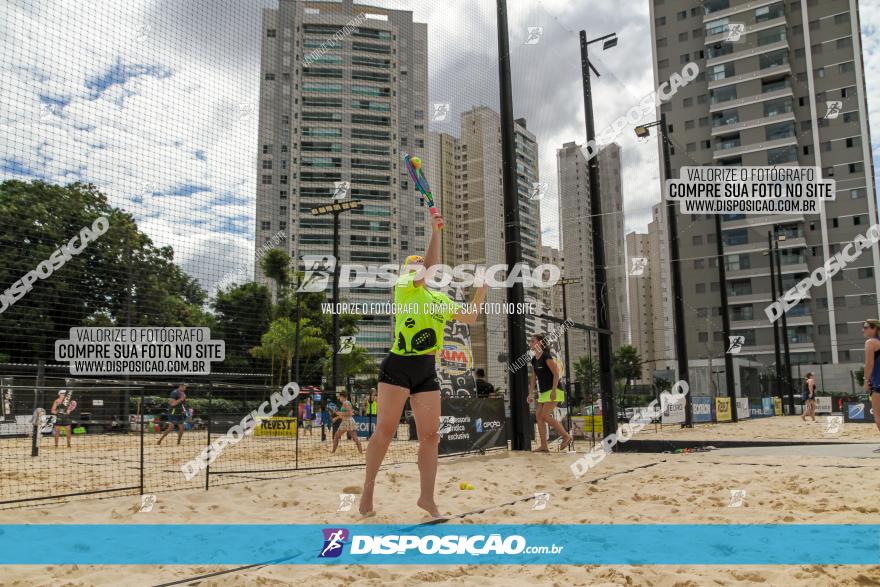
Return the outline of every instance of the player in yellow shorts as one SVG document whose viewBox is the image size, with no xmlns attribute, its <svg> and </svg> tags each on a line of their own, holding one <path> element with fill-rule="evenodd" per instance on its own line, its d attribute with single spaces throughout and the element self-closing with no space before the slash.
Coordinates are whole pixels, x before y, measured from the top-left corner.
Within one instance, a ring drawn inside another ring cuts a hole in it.
<svg viewBox="0 0 880 587">
<path fill-rule="evenodd" d="M 537 399 L 536 418 L 538 430 L 539 446 L 534 452 L 549 452 L 547 439 L 548 435 L 548 426 L 552 426 L 562 439 L 559 450 L 569 449 L 573 440 L 564 428 L 553 416 L 556 405 L 565 402 L 564 391 L 559 388 L 560 370 L 557 362 L 546 342 L 546 335 L 539 333 L 532 336 L 530 340 L 530 346 L 535 355 L 531 360 L 533 371 L 530 375 L 528 401 L 532 403 L 536 385 L 538 393 Z"/>
<path fill-rule="evenodd" d="M 440 260 L 440 232 L 444 224 L 443 217 L 438 214 L 432 217 L 433 232 L 424 258 L 416 256 L 408 257 L 394 288 L 394 302 L 396 310 L 394 342 L 389 354 L 380 365 L 378 381 L 377 418 L 376 427 L 367 448 L 365 481 L 359 509 L 362 515 L 372 515 L 374 486 L 377 473 L 399 424 L 401 414 L 408 397 L 413 411 L 419 443 L 418 462 L 421 486 L 417 505 L 436 518 L 440 515 L 434 500 L 434 491 L 438 457 L 440 410 L 440 386 L 436 376 L 436 352 L 442 348 L 445 323 L 453 320 L 472 325 L 477 319 L 476 309 L 483 302 L 487 286 L 480 284 L 471 302 L 471 312 L 453 303 L 444 293 L 430 290 L 425 283 L 424 269 L 436 266 Z"/>
</svg>

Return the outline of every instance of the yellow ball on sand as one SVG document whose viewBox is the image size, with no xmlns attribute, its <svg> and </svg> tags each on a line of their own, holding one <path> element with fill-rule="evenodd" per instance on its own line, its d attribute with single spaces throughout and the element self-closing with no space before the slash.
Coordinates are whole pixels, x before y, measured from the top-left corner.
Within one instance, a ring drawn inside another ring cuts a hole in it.
<svg viewBox="0 0 880 587">
<path fill-rule="evenodd" d="M 471 490 L 475 489 L 475 487 L 466 482 L 460 482 L 459 486 L 460 490 Z"/>
<path fill-rule="evenodd" d="M 420 168 L 422 164 L 421 159 L 418 157 L 411 157 L 410 160 L 411 164 L 414 169 L 420 169 Z"/>
</svg>

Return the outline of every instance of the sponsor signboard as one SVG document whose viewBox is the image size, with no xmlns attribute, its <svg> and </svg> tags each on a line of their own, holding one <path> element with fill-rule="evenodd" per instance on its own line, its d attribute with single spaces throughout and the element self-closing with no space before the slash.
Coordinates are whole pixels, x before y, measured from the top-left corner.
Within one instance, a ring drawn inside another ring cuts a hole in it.
<svg viewBox="0 0 880 587">
<path fill-rule="evenodd" d="M 476 396 L 476 387 L 473 358 L 469 327 L 461 322 L 451 321 L 446 323 L 444 333 L 443 346 L 436 355 L 436 363 L 437 375 L 441 388 L 441 397 L 446 398 L 472 398 Z M 445 292 L 453 301 L 467 303 L 461 289 L 449 286 Z"/>
<path fill-rule="evenodd" d="M 597 436 L 601 437 L 603 434 L 603 429 L 602 416 L 572 416 L 572 434 L 576 437 L 581 437 L 586 438 L 592 436 Z"/>
<path fill-rule="evenodd" d="M 504 401 L 500 399 L 491 399 L 445 398 L 441 405 L 439 453 L 444 454 L 451 454 L 475 451 L 507 446 L 507 423 L 504 412 Z"/>
<path fill-rule="evenodd" d="M 874 423 L 874 417 L 871 402 L 867 401 L 860 402 L 846 402 L 844 405 L 844 409 L 843 413 L 844 417 L 844 422 L 861 423 Z"/>
<path fill-rule="evenodd" d="M 731 412 L 731 400 L 727 397 L 715 397 L 715 402 L 716 422 L 727 422 L 732 420 Z"/>
<path fill-rule="evenodd" d="M 816 396 L 816 404 L 817 408 L 816 411 L 818 414 L 827 414 L 832 412 L 832 398 L 829 396 Z"/>
<path fill-rule="evenodd" d="M 661 424 L 669 424 L 684 423 L 686 420 L 685 408 L 687 399 L 687 395 L 669 394 L 661 394 L 661 407 L 662 411 L 661 420 Z"/>
<path fill-rule="evenodd" d="M 284 417 L 270 417 L 272 418 L 259 419 L 258 424 L 254 432 L 255 436 L 295 437 L 297 432 L 297 422 L 296 418 Z"/>
<path fill-rule="evenodd" d="M 369 438 L 375 430 L 376 420 L 376 416 L 354 416 L 354 420 L 357 426 L 357 433 L 359 438 Z"/>
<path fill-rule="evenodd" d="M 707 397 L 692 397 L 692 416 L 693 422 L 710 422 L 713 420 L 712 411 L 713 398 Z"/>
<path fill-rule="evenodd" d="M 770 397 L 763 397 L 761 400 L 762 404 L 762 408 L 763 414 L 766 417 L 774 416 L 775 414 L 774 398 Z"/>
<path fill-rule="evenodd" d="M 764 417 L 762 400 L 759 398 L 746 398 L 746 402 L 748 406 L 749 417 L 756 418 Z"/>
<path fill-rule="evenodd" d="M 778 397 L 774 397 L 773 400 L 774 412 L 776 416 L 781 416 L 784 414 L 783 409 L 782 400 Z"/>
<path fill-rule="evenodd" d="M 750 418 L 749 399 L 740 397 L 742 398 L 736 398 L 737 412 L 738 419 L 745 419 Z"/>
</svg>

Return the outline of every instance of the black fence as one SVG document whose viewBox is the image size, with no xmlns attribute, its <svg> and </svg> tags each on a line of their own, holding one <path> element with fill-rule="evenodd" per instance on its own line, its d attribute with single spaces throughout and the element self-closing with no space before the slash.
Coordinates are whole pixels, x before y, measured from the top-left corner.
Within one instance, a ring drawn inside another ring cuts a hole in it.
<svg viewBox="0 0 880 587">
<path fill-rule="evenodd" d="M 332 452 L 333 440 L 341 425 L 332 421 L 332 410 L 340 404 L 335 395 L 304 392 L 292 402 L 274 407 L 269 400 L 278 389 L 249 383 L 216 381 L 187 383 L 183 429 L 169 418 L 169 397 L 175 386 L 173 382 L 80 380 L 71 378 L 9 376 L 0 378 L 2 412 L 0 416 L 0 507 L 60 501 L 86 496 L 130 494 L 199 488 L 275 477 L 306 469 L 363 466 L 364 458 L 348 432 L 342 431 L 337 450 Z M 364 450 L 376 423 L 376 405 L 370 390 L 352 390 L 350 394 L 359 446 Z M 409 410 L 405 410 L 385 462 L 393 464 L 417 461 L 417 441 Z M 225 444 L 219 457 L 206 467 L 190 466 L 206 454 L 207 447 L 223 437 L 235 439 Z M 235 432 L 249 415 L 256 415 L 252 433 L 239 437 Z M 65 395 L 70 395 L 69 417 L 65 420 L 60 404 Z"/>
</svg>

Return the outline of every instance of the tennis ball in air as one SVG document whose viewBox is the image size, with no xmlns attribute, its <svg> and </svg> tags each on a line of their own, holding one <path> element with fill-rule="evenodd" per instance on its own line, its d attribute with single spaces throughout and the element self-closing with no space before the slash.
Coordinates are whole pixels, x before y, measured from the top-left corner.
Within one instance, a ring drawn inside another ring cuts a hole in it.
<svg viewBox="0 0 880 587">
<path fill-rule="evenodd" d="M 420 169 L 422 164 L 421 159 L 418 157 L 411 157 L 410 161 L 413 168 L 416 169 Z"/>
</svg>

